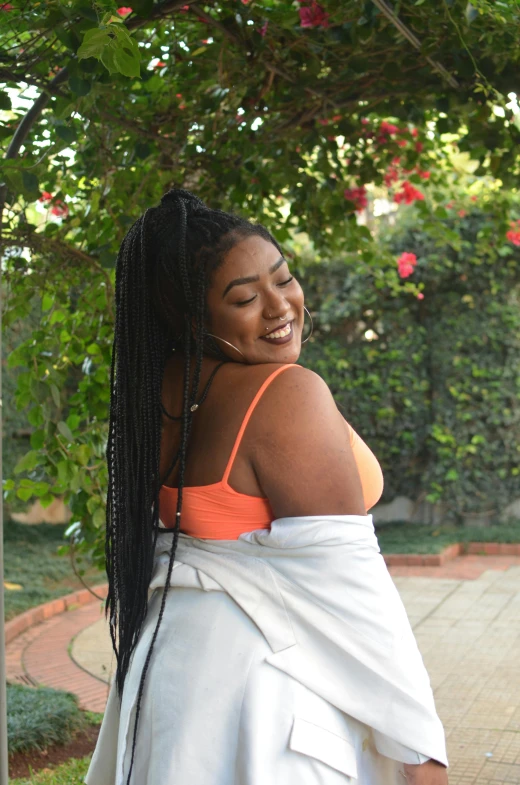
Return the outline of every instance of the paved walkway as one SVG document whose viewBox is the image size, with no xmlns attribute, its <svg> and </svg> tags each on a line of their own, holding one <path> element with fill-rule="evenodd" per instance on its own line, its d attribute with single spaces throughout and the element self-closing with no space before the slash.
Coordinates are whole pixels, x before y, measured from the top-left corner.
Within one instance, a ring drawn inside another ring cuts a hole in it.
<svg viewBox="0 0 520 785">
<path fill-rule="evenodd" d="M 520 782 L 520 557 L 463 556 L 441 567 L 394 567 L 390 570 L 406 607 L 434 689 L 437 707 L 446 731 L 450 764 L 449 785 L 499 785 Z M 81 705 L 101 712 L 114 670 L 114 661 L 107 629 L 99 603 L 95 603 L 54 618 L 25 633 L 8 646 L 8 667 L 17 669 L 18 678 L 73 689 L 80 697 Z M 72 640 L 69 655 L 66 646 Z"/>
</svg>

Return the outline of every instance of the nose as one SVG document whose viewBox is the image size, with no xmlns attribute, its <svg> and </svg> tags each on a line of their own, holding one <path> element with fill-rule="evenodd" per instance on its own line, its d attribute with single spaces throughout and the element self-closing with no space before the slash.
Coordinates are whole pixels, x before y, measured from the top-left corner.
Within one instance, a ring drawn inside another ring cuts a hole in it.
<svg viewBox="0 0 520 785">
<path fill-rule="evenodd" d="M 275 291 L 267 298 L 263 315 L 266 320 L 278 318 L 283 318 L 287 316 L 290 310 L 290 306 L 286 298 L 279 291 Z"/>
</svg>

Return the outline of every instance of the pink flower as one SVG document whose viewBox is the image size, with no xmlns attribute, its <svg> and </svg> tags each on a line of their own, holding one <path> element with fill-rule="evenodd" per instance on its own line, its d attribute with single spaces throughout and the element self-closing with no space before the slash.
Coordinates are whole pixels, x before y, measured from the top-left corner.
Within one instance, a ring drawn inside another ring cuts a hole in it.
<svg viewBox="0 0 520 785">
<path fill-rule="evenodd" d="M 300 24 L 302 28 L 306 28 L 321 27 L 325 28 L 329 27 L 329 18 L 328 14 L 316 0 L 311 0 L 310 6 L 303 6 L 299 8 Z"/>
<path fill-rule="evenodd" d="M 402 190 L 394 195 L 394 202 L 399 203 L 404 201 L 407 205 L 417 200 L 424 200 L 424 195 L 417 189 L 408 181 L 404 181 L 402 185 Z"/>
<path fill-rule="evenodd" d="M 344 191 L 344 197 L 355 204 L 355 210 L 359 212 L 366 208 L 368 204 L 366 193 L 366 188 L 363 186 L 359 186 L 361 187 L 346 189 Z"/>
<path fill-rule="evenodd" d="M 266 21 L 259 30 L 259 34 L 263 37 L 265 37 L 268 27 L 269 22 L 267 21 Z"/>
<path fill-rule="evenodd" d="M 417 263 L 417 258 L 415 254 L 407 252 L 403 252 L 397 261 L 398 269 L 398 273 L 401 278 L 405 278 L 410 276 L 414 271 L 415 267 Z"/>
<path fill-rule="evenodd" d="M 241 0 L 242 4 L 247 5 L 249 2 L 249 0 Z"/>
<path fill-rule="evenodd" d="M 455 202 L 451 201 L 450 202 L 446 204 L 446 209 L 452 209 L 454 205 L 454 203 Z"/>
<path fill-rule="evenodd" d="M 365 125 L 369 124 L 369 120 L 366 118 L 361 118 L 361 124 Z"/>
<path fill-rule="evenodd" d="M 117 9 L 117 11 L 118 15 L 123 16 L 125 16 L 131 13 L 133 9 L 130 7 L 121 7 Z"/>
<path fill-rule="evenodd" d="M 8 3 L 5 3 L 0 6 L 0 11 L 9 11 L 14 9 L 14 7 L 12 4 Z"/>
<path fill-rule="evenodd" d="M 53 199 L 51 192 L 43 191 L 38 201 L 43 202 L 47 202 Z"/>
<path fill-rule="evenodd" d="M 417 295 L 417 299 L 419 300 L 423 300 L 424 298 L 424 294 L 421 292 L 420 291 Z"/>
</svg>

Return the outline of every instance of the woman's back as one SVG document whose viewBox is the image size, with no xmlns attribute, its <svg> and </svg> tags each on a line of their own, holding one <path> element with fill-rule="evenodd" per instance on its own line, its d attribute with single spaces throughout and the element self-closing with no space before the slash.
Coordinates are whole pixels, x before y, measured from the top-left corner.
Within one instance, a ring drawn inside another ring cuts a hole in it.
<svg viewBox="0 0 520 785">
<path fill-rule="evenodd" d="M 228 491 L 249 496 L 253 507 L 260 507 L 262 498 L 269 502 L 263 509 L 263 516 L 281 517 L 290 515 L 337 514 L 366 514 L 366 507 L 375 503 L 382 492 L 382 477 L 379 464 L 368 448 L 347 425 L 338 410 L 325 382 L 316 374 L 302 367 L 271 363 L 252 365 L 226 363 L 215 375 L 206 399 L 194 414 L 184 481 L 185 499 L 207 486 L 206 492 L 225 490 L 221 482 L 229 466 Z M 167 365 L 163 385 L 163 405 L 171 414 L 180 415 L 182 396 L 183 359 L 174 355 Z M 165 417 L 161 451 L 161 478 L 165 474 L 179 445 L 181 426 Z M 205 357 L 199 388 L 201 392 L 218 362 Z M 254 398 L 258 399 L 245 429 L 232 462 L 230 458 L 242 424 Z M 163 483 L 174 488 L 178 485 L 178 466 Z M 168 499 L 168 490 L 163 489 L 161 504 Z M 235 497 L 240 504 L 246 501 L 245 497 Z M 257 510 L 256 520 L 263 517 Z M 263 395 L 257 397 L 263 385 Z"/>
</svg>

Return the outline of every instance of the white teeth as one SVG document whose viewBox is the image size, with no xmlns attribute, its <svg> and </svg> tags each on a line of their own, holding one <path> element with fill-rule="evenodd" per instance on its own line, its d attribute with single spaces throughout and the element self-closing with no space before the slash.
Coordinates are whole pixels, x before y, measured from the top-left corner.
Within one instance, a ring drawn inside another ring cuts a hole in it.
<svg viewBox="0 0 520 785">
<path fill-rule="evenodd" d="M 290 333 L 291 329 L 291 323 L 289 323 L 286 327 L 282 329 L 264 336 L 267 339 L 273 339 L 287 336 Z"/>
</svg>

